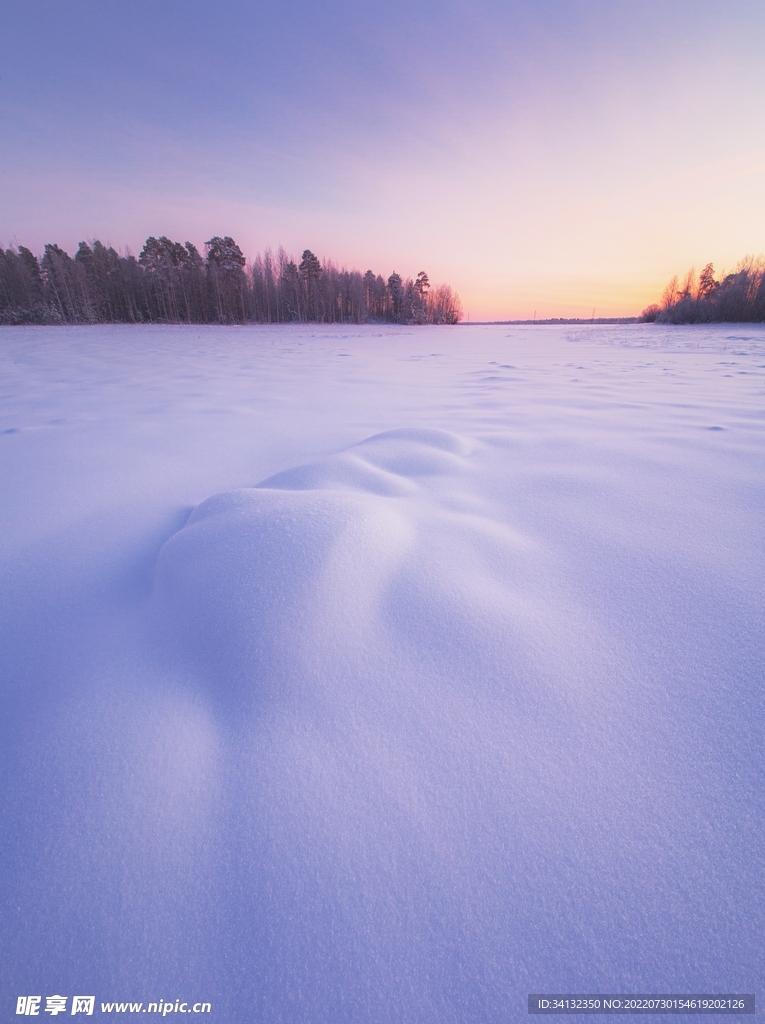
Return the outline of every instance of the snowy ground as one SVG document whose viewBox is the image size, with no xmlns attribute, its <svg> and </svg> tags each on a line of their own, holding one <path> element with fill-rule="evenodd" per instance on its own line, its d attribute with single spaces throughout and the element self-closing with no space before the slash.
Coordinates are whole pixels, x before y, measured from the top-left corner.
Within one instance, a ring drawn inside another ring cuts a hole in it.
<svg viewBox="0 0 765 1024">
<path fill-rule="evenodd" d="M 2 1005 L 11 1016 L 17 995 L 93 993 L 100 1000 L 211 1000 L 216 1022 L 492 1024 L 526 1017 L 527 992 L 761 992 L 763 977 L 763 523 L 765 508 L 765 329 L 646 327 L 289 328 L 19 328 L 0 331 L 0 392 L 3 912 Z"/>
</svg>

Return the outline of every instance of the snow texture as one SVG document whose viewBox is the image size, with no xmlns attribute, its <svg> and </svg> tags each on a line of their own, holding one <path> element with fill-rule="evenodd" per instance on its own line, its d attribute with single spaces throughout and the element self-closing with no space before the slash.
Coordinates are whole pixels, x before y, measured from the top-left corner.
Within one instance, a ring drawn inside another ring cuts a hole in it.
<svg viewBox="0 0 765 1024">
<path fill-rule="evenodd" d="M 763 522 L 765 506 L 765 332 L 761 327 L 635 327 L 284 328 L 13 328 L 0 332 L 2 556 L 3 1006 L 25 993 L 95 993 L 98 1000 L 210 1000 L 217 1021 L 490 1024 L 525 1018 L 528 992 L 758 992 L 763 982 Z"/>
</svg>

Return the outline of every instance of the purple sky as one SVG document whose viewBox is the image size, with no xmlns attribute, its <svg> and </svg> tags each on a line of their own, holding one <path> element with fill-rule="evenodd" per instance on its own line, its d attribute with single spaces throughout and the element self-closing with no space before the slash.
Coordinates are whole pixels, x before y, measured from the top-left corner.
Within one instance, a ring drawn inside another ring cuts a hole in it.
<svg viewBox="0 0 765 1024">
<path fill-rule="evenodd" d="M 421 269 L 458 289 L 470 318 L 633 314 L 658 297 L 668 277 L 712 260 L 719 271 L 765 249 L 765 59 L 765 6 L 760 2 L 548 0 L 373 4 L 349 0 L 257 2 L 27 0 L 2 6 L 0 34 L 4 42 L 0 76 L 0 243 L 20 242 L 38 252 L 51 240 L 72 252 L 81 238 L 93 238 L 138 251 L 149 233 L 200 244 L 213 234 L 232 234 L 248 254 L 280 244 L 297 253 L 306 247 L 348 266 L 413 275 Z"/>
</svg>

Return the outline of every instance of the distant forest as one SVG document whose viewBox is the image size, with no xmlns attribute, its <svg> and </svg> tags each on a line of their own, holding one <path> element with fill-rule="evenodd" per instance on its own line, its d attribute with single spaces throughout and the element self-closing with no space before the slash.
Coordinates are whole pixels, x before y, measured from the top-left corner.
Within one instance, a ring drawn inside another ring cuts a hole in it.
<svg viewBox="0 0 765 1024">
<path fill-rule="evenodd" d="M 268 249 L 249 264 L 232 237 L 214 237 L 205 243 L 203 256 L 191 242 L 181 244 L 163 236 L 148 238 L 139 256 L 123 255 L 99 242 L 81 242 L 73 258 L 55 244 L 46 245 L 41 260 L 23 246 L 0 249 L 0 324 L 191 323 L 229 324 L 306 322 L 339 323 L 389 322 L 403 324 L 455 324 L 463 317 L 459 298 L 447 284 L 432 288 L 425 271 L 406 281 L 395 272 L 388 277 L 344 269 L 327 260 L 324 265 L 306 248 L 299 264 L 281 248 L 275 253 Z"/>
<path fill-rule="evenodd" d="M 724 322 L 765 322 L 765 259 L 750 256 L 741 261 L 732 273 L 725 275 L 720 281 L 715 280 L 713 263 L 708 264 L 698 276 L 692 268 L 681 283 L 677 277 L 673 277 L 665 290 L 660 304 L 650 306 L 641 313 L 641 321 L 678 324 Z"/>
</svg>

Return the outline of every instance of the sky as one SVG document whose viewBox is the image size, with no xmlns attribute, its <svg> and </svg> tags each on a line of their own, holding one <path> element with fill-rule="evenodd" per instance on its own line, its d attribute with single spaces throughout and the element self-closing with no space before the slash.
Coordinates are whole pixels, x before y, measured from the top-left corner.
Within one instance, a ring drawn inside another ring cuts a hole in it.
<svg viewBox="0 0 765 1024">
<path fill-rule="evenodd" d="M 765 7 L 760 0 L 585 0 L 453 0 L 409 2 L 216 0 L 28 0 L 0 5 L 0 244 L 24 244 L 39 254 L 48 241 L 74 252 L 80 239 L 97 239 L 138 254 L 148 234 L 201 244 L 214 234 L 231 234 L 248 256 L 279 244 L 298 256 L 305 247 L 348 268 L 413 276 L 421 270 L 457 289 L 470 320 L 633 315 L 658 298 L 670 276 L 713 262 L 718 273 L 765 249 Z"/>
</svg>

